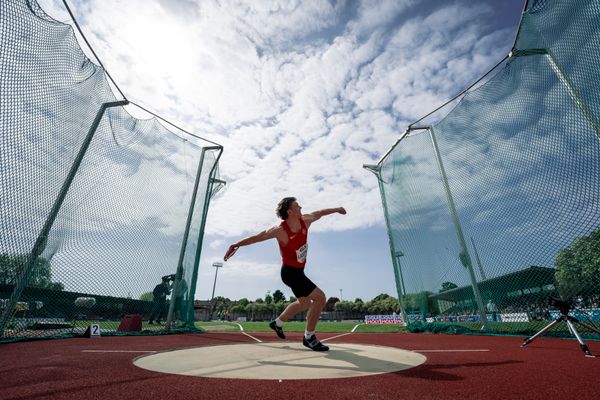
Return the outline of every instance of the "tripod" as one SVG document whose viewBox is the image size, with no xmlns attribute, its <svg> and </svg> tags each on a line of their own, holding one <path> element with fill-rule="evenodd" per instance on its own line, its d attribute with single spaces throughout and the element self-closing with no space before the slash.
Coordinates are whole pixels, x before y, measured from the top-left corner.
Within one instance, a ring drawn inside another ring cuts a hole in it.
<svg viewBox="0 0 600 400">
<path fill-rule="evenodd" d="M 584 342 L 575 327 L 576 323 L 596 333 L 600 334 L 600 330 L 593 327 L 580 321 L 576 318 L 569 315 L 569 312 L 572 308 L 572 302 L 565 301 L 551 298 L 549 304 L 558 307 L 560 311 L 560 316 L 541 330 L 532 336 L 526 339 L 520 347 L 524 347 L 531 343 L 534 339 L 547 331 L 560 322 L 565 321 L 571 334 L 573 334 L 579 343 L 580 347 L 585 354 L 586 357 L 595 357 Z"/>
</svg>

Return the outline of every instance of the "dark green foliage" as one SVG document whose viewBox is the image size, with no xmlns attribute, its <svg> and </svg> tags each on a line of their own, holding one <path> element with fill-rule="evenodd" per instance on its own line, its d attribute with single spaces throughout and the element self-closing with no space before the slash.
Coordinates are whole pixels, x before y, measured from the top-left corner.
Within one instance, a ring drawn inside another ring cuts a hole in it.
<svg viewBox="0 0 600 400">
<path fill-rule="evenodd" d="M 286 299 L 284 294 L 283 293 L 283 292 L 278 289 L 273 292 L 273 300 L 275 303 L 284 302 L 285 302 Z"/>
<path fill-rule="evenodd" d="M 64 284 L 57 282 L 52 282 L 51 271 L 51 265 L 47 260 L 42 257 L 37 257 L 33 267 L 27 286 L 55 290 L 64 290 Z M 0 254 L 0 284 L 9 285 L 15 285 L 19 275 L 22 271 L 27 260 L 27 255 L 22 255 L 12 256 L 5 253 Z"/>
<path fill-rule="evenodd" d="M 577 239 L 569 246 L 560 251 L 555 261 L 556 271 L 555 277 L 558 287 L 559 292 L 563 298 L 570 298 L 580 295 L 587 297 L 600 294 L 600 228 L 589 235 Z"/>
</svg>

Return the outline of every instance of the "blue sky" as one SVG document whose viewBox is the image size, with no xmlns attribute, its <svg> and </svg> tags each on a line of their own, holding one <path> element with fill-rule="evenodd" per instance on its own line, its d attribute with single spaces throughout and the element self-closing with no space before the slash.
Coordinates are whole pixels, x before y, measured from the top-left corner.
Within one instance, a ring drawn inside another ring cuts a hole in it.
<svg viewBox="0 0 600 400">
<path fill-rule="evenodd" d="M 306 211 L 343 205 L 349 214 L 328 216 L 314 224 L 310 234 L 307 273 L 329 295 L 353 300 L 358 297 L 368 300 L 380 293 L 396 294 L 380 197 L 375 177 L 361 167 L 365 163 L 375 163 L 409 124 L 458 93 L 506 55 L 513 43 L 523 4 L 522 0 L 490 1 L 271 1 L 267 2 L 241 1 L 73 0 L 68 3 L 95 51 L 127 97 L 189 131 L 226 146 L 219 171 L 228 184 L 212 201 L 206 230 L 196 298 L 210 298 L 214 276 L 213 262 L 220 260 L 229 244 L 278 223 L 273 209 L 283 196 L 294 195 Z M 274 241 L 240 249 L 219 273 L 216 294 L 234 299 L 263 297 L 267 291 L 282 290 L 287 297 L 292 294 L 279 280 L 280 255 Z M 44 0 L 39 3 L 52 17 L 68 23 L 69 18 L 58 0 Z"/>
</svg>

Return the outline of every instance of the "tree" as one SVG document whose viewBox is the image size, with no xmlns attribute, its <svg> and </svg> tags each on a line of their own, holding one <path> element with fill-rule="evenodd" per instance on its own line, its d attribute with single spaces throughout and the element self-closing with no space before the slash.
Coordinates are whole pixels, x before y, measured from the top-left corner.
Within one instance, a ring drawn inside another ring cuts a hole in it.
<svg viewBox="0 0 600 400">
<path fill-rule="evenodd" d="M 255 313 L 260 315 L 263 316 L 271 311 L 269 305 L 265 303 L 256 303 L 255 306 Z"/>
<path fill-rule="evenodd" d="M 397 299 L 386 294 L 380 294 L 374 298 L 366 303 L 361 307 L 364 311 L 370 314 L 382 314 L 391 313 L 395 311 L 399 307 Z M 361 304 L 360 302 L 356 304 Z"/>
<path fill-rule="evenodd" d="M 557 284 L 559 293 L 565 300 L 579 295 L 596 294 L 600 293 L 600 228 L 589 235 L 577 239 L 567 247 L 560 251 L 555 261 L 556 270 L 555 277 Z"/>
<path fill-rule="evenodd" d="M 384 306 L 381 301 L 378 301 L 374 299 L 366 303 L 364 308 L 369 314 L 374 315 L 383 314 L 384 312 Z"/>
<path fill-rule="evenodd" d="M 238 304 L 230 306 L 229 311 L 231 314 L 238 313 L 243 313 L 245 310 L 246 305 L 243 305 L 238 303 Z"/>
<path fill-rule="evenodd" d="M 215 304 L 219 303 L 228 304 L 232 301 L 231 300 L 222 296 L 215 296 L 213 300 Z"/>
<path fill-rule="evenodd" d="M 254 320 L 254 317 L 256 309 L 256 303 L 248 303 L 245 308 L 245 311 L 248 318 L 252 321 Z"/>
<path fill-rule="evenodd" d="M 352 306 L 352 311 L 357 313 L 361 313 L 364 312 L 364 303 L 362 299 L 358 298 L 356 298 Z"/>
<path fill-rule="evenodd" d="M 404 294 L 403 299 L 403 304 L 404 308 L 408 314 L 421 314 L 421 317 L 424 317 L 429 314 L 435 314 L 439 313 L 437 302 L 431 296 L 433 292 L 425 291 L 421 291 L 421 292 Z"/>
<path fill-rule="evenodd" d="M 330 297 L 327 301 L 325 307 L 325 311 L 333 311 L 336 303 L 340 301 L 340 299 L 336 297 Z"/>
<path fill-rule="evenodd" d="M 398 313 L 400 309 L 399 307 L 399 303 L 397 299 L 393 297 L 389 297 L 382 302 L 383 306 L 383 309 L 388 313 Z"/>
<path fill-rule="evenodd" d="M 390 297 L 388 294 L 386 294 L 382 293 L 375 297 L 372 301 L 379 301 L 384 300 Z"/>
<path fill-rule="evenodd" d="M 265 303 L 267 304 L 271 304 L 273 301 L 273 297 L 269 294 L 268 293 L 265 297 Z"/>
<path fill-rule="evenodd" d="M 42 257 L 37 257 L 33 265 L 33 269 L 26 286 L 55 290 L 64 290 L 64 285 L 59 282 L 52 282 L 51 275 L 51 265 L 49 261 Z M 28 256 L 24 255 L 11 256 L 3 252 L 0 256 L 0 284 L 15 285 L 17 281 L 19 274 L 27 260 Z"/>
<path fill-rule="evenodd" d="M 151 292 L 145 292 L 140 295 L 139 300 L 148 301 L 153 301 L 153 293 Z"/>
<path fill-rule="evenodd" d="M 441 288 L 439 291 L 440 293 L 446 291 L 459 287 L 455 283 L 446 281 L 448 282 L 442 282 Z"/>
<path fill-rule="evenodd" d="M 273 292 L 273 300 L 275 303 L 284 302 L 285 302 L 286 299 L 284 294 L 278 289 Z"/>
<path fill-rule="evenodd" d="M 281 301 L 274 304 L 274 313 L 278 315 L 282 313 L 284 311 L 288 304 L 284 301 Z"/>
<path fill-rule="evenodd" d="M 349 301 L 339 301 L 334 304 L 334 310 L 340 312 L 352 312 L 353 310 L 354 303 L 353 303 Z"/>
<path fill-rule="evenodd" d="M 249 304 L 249 300 L 247 298 L 243 298 L 239 300 L 238 303 L 240 306 L 245 307 Z"/>
</svg>

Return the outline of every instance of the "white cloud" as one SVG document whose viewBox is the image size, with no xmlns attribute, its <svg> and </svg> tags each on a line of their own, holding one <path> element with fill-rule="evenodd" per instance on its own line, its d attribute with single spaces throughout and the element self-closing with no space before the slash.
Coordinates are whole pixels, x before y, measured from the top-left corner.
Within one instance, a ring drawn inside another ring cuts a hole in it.
<svg viewBox="0 0 600 400">
<path fill-rule="evenodd" d="M 218 237 L 209 245 L 214 250 L 230 241 L 223 238 L 252 233 L 278 223 L 273 210 L 282 196 L 296 195 L 307 212 L 321 207 L 346 206 L 349 215 L 314 226 L 316 230 L 343 230 L 383 224 L 377 182 L 371 173 L 363 169 L 361 164 L 376 162 L 408 125 L 464 88 L 498 60 L 513 42 L 512 28 L 492 31 L 486 27 L 495 10 L 488 4 L 425 2 L 423 10 L 416 0 L 375 2 L 283 1 L 205 1 L 91 0 L 70 5 L 83 29 L 105 66 L 128 97 L 197 135 L 204 136 L 226 146 L 220 164 L 221 175 L 228 183 L 211 204 L 206 233 Z M 240 260 L 236 272 L 267 274 L 252 261 L 243 266 Z M 43 0 L 56 8 L 61 8 L 57 0 Z M 182 191 L 172 187 L 168 190 L 175 194 Z M 182 163 L 177 156 L 170 161 Z"/>
<path fill-rule="evenodd" d="M 211 249 L 216 249 L 221 247 L 226 243 L 224 242 L 226 241 L 217 239 L 218 240 L 213 240 L 208 244 Z"/>
<path fill-rule="evenodd" d="M 233 299 L 247 298 L 253 300 L 258 297 L 265 297 L 260 291 L 275 288 L 280 288 L 287 296 L 291 295 L 291 291 L 280 282 L 280 265 L 261 262 L 247 258 L 243 254 L 239 254 L 219 268 L 216 285 L 215 296 L 219 296 L 223 293 Z M 209 294 L 212 294 L 212 289 L 215 282 L 215 267 L 201 268 L 199 272 L 197 292 L 204 293 L 204 298 L 209 298 Z M 212 265 L 214 261 L 222 262 L 221 258 L 212 258 L 206 261 L 206 265 Z"/>
</svg>

